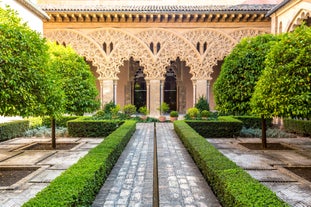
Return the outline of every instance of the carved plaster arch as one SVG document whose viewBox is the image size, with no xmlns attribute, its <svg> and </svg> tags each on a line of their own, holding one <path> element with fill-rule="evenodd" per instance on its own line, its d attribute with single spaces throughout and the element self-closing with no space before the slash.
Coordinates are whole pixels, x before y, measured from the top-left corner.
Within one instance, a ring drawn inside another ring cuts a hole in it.
<svg viewBox="0 0 311 207">
<path fill-rule="evenodd" d="M 52 41 L 56 41 L 60 43 L 65 43 L 66 45 L 70 45 L 79 55 L 83 56 L 88 60 L 92 61 L 92 64 L 97 67 L 96 71 L 99 75 L 99 79 L 102 79 L 105 75 L 106 77 L 107 73 L 103 73 L 102 68 L 102 67 L 107 60 L 106 56 L 103 52 L 101 48 L 91 39 L 83 34 L 77 31 L 68 29 L 58 29 L 56 30 L 50 31 L 45 33 L 44 36 L 48 39 Z"/>
<path fill-rule="evenodd" d="M 242 38 L 247 37 L 252 37 L 262 34 L 266 34 L 270 32 L 268 31 L 263 29 L 251 28 L 245 28 L 241 29 L 237 29 L 229 33 L 229 35 L 237 41 L 237 43 L 241 41 Z"/>
<path fill-rule="evenodd" d="M 294 30 L 297 26 L 301 25 L 304 20 L 306 20 L 306 19 L 311 17 L 311 11 L 309 10 L 308 10 L 303 9 L 299 10 L 289 25 L 289 27 L 285 30 L 288 32 L 290 32 Z"/>
<path fill-rule="evenodd" d="M 140 62 L 140 65 L 144 67 L 144 72 L 148 77 L 153 76 L 147 71 L 150 71 L 150 63 L 156 62 L 148 46 L 146 45 L 139 39 L 130 33 L 120 29 L 110 28 L 103 28 L 101 29 L 97 29 L 92 31 L 88 33 L 88 36 L 94 40 L 98 45 L 102 45 L 105 42 L 112 43 L 113 47 L 111 51 L 107 56 L 108 62 L 104 65 L 103 70 L 107 71 L 108 69 L 113 75 L 113 79 L 118 79 L 117 74 L 120 73 L 120 66 L 124 65 L 124 61 L 132 57 Z"/>
<path fill-rule="evenodd" d="M 145 43 L 148 47 L 152 41 L 155 44 L 159 44 L 160 50 L 153 53 L 154 57 L 156 61 L 151 64 L 149 64 L 150 68 L 150 72 L 159 79 L 164 79 L 166 72 L 166 68 L 170 63 L 171 60 L 175 60 L 178 56 L 182 61 L 186 61 L 187 66 L 191 68 L 195 68 L 197 63 L 202 61 L 200 55 L 193 45 L 186 39 L 181 35 L 169 30 L 165 29 L 158 28 L 154 29 L 148 29 L 139 32 L 134 35 Z"/>
<path fill-rule="evenodd" d="M 191 73 L 193 74 L 192 80 L 203 79 L 210 80 L 212 72 L 213 72 L 212 68 L 217 64 L 217 60 L 223 59 L 226 55 L 230 53 L 231 49 L 235 46 L 236 42 L 237 41 L 227 34 L 218 30 L 205 28 L 196 29 L 189 31 L 183 33 L 183 36 L 189 40 L 194 47 L 198 44 L 205 44 L 206 48 L 201 52 L 201 61 L 196 63 L 195 68 L 191 69 Z"/>
</svg>

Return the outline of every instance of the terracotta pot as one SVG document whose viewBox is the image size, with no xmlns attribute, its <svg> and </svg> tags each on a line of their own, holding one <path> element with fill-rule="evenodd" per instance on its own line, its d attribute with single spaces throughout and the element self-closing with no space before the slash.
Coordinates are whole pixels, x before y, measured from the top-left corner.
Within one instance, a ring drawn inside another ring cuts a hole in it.
<svg viewBox="0 0 311 207">
<path fill-rule="evenodd" d="M 178 117 L 170 117 L 170 121 L 173 122 L 176 120 L 178 120 Z"/>
<path fill-rule="evenodd" d="M 165 122 L 166 121 L 166 117 L 165 116 L 161 116 L 158 118 L 160 122 Z"/>
</svg>

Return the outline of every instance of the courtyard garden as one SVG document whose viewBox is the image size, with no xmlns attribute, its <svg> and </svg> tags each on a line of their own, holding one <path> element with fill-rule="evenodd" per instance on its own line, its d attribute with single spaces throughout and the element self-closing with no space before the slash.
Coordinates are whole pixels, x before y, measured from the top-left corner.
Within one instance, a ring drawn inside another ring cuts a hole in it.
<svg viewBox="0 0 311 207">
<path fill-rule="evenodd" d="M 138 109 L 131 103 L 122 107 L 112 102 L 105 104 L 101 110 L 94 77 L 90 71 L 89 65 L 74 50 L 59 43 L 50 43 L 24 25 L 13 11 L 0 9 L 0 21 L 1 25 L 0 38 L 0 116 L 22 116 L 24 120 L 0 124 L 0 142 L 20 137 L 48 137 L 51 142 L 38 142 L 22 150 L 33 150 L 54 151 L 74 148 L 76 143 L 69 143 L 59 138 L 99 138 L 104 139 L 97 146 L 91 149 L 74 164 L 66 170 L 33 198 L 22 206 L 89 206 L 111 171 L 136 129 L 136 123 L 160 122 L 160 120 L 149 116 L 147 105 Z M 217 106 L 216 111 L 211 111 L 205 96 L 199 97 L 193 108 L 188 108 L 186 115 L 179 115 L 177 111 L 171 111 L 169 115 L 173 117 L 183 116 L 183 120 L 173 121 L 175 130 L 205 178 L 223 206 L 288 206 L 269 189 L 255 179 L 216 149 L 207 139 L 212 138 L 261 138 L 261 142 L 242 143 L 251 150 L 289 150 L 280 143 L 269 143 L 269 139 L 291 137 L 311 137 L 311 64 L 310 60 L 311 48 L 311 29 L 303 25 L 293 32 L 276 36 L 268 34 L 242 40 L 224 61 L 221 73 L 214 86 L 214 90 Z M 1 168 L 0 181 L 1 186 L 12 185 L 24 176 L 38 169 L 27 166 L 24 170 L 8 169 Z M 272 125 L 272 119 L 279 116 L 283 121 L 282 129 Z M 162 106 L 158 109 L 163 113 L 168 111 Z M 310 174 L 309 168 L 299 176 Z M 303 164 L 295 170 L 302 171 Z M 310 177 L 304 177 L 310 181 Z"/>
</svg>

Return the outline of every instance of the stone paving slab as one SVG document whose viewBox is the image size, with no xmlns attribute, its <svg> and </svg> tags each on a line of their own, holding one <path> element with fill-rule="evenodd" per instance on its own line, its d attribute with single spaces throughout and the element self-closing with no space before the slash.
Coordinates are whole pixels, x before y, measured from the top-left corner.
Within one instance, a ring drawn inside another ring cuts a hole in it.
<svg viewBox="0 0 311 207">
<path fill-rule="evenodd" d="M 21 165 L 19 166 L 33 165 L 54 154 L 56 152 L 52 151 L 24 151 L 24 152 L 19 154 L 18 156 L 14 156 L 2 162 L 0 162 L 0 166 L 4 166 Z"/>
<path fill-rule="evenodd" d="M 0 150 L 0 162 L 5 160 L 11 157 L 13 157 L 21 153 L 22 152 L 13 152 Z"/>
<path fill-rule="evenodd" d="M 34 183 L 49 183 L 61 174 L 64 170 L 54 170 L 48 169 L 46 170 L 32 178 L 29 182 Z"/>
</svg>

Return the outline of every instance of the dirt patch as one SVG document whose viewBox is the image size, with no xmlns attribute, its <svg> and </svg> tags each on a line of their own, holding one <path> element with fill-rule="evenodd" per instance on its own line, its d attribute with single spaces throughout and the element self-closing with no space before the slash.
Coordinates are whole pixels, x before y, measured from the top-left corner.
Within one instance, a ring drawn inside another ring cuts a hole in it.
<svg viewBox="0 0 311 207">
<path fill-rule="evenodd" d="M 309 181 L 310 183 L 311 181 L 311 167 L 286 167 L 284 168 L 303 178 Z"/>
<path fill-rule="evenodd" d="M 30 167 L 25 167 L 27 168 L 16 167 L 13 168 L 9 167 L 1 167 L 0 170 L 0 185 L 1 187 L 6 186 L 10 186 L 14 184 L 27 176 L 38 169 L 40 168 Z"/>
<path fill-rule="evenodd" d="M 293 149 L 284 145 L 280 143 L 267 143 L 267 148 L 265 149 L 262 147 L 262 143 L 238 143 L 241 145 L 251 150 L 289 150 L 293 150 Z"/>
<path fill-rule="evenodd" d="M 22 149 L 24 150 L 55 150 L 55 149 L 52 148 L 52 144 L 50 143 L 36 143 L 32 145 L 25 148 Z M 56 143 L 56 150 L 64 150 L 69 150 L 73 148 L 79 144 L 81 143 Z"/>
</svg>

